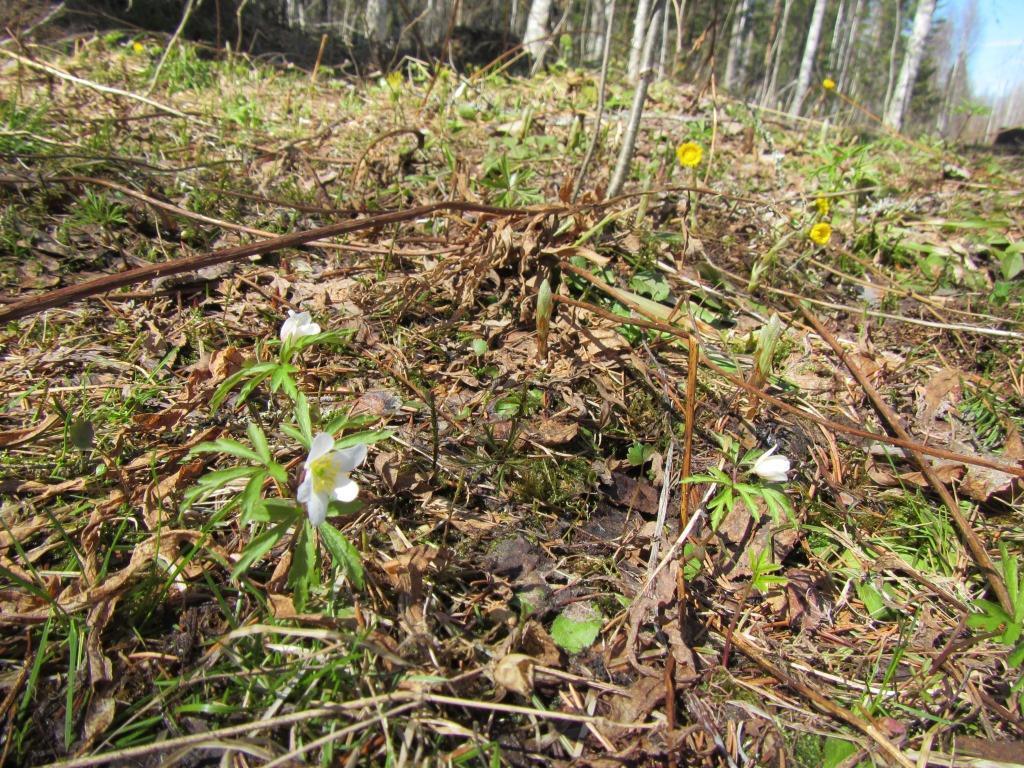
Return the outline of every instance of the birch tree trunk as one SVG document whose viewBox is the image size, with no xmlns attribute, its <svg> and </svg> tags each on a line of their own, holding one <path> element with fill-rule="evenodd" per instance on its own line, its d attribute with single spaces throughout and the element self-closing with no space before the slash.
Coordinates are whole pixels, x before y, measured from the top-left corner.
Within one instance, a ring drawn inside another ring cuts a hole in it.
<svg viewBox="0 0 1024 768">
<path fill-rule="evenodd" d="M 630 82 L 637 83 L 648 25 L 648 17 L 650 13 L 650 0 L 639 0 L 634 23 L 627 72 Z"/>
<path fill-rule="evenodd" d="M 886 112 L 891 101 L 895 84 L 897 52 L 902 33 L 901 0 L 894 0 L 896 21 L 894 26 L 889 58 L 888 74 L 885 93 L 882 102 L 882 113 Z"/>
<path fill-rule="evenodd" d="M 734 7 L 734 16 L 729 39 L 725 71 L 722 84 L 726 91 L 731 91 L 735 84 L 740 61 L 743 53 L 744 28 L 747 16 L 749 0 L 739 0 Z"/>
<path fill-rule="evenodd" d="M 789 112 L 794 116 L 800 114 L 807 94 L 821 32 L 827 0 L 816 0 L 809 28 L 798 77 L 796 88 Z"/>
<path fill-rule="evenodd" d="M 857 0 L 855 4 L 849 25 L 847 34 L 844 39 L 842 52 L 839 58 L 839 65 L 837 82 L 844 85 L 847 81 L 847 76 L 851 59 L 851 54 L 855 47 L 860 20 L 862 0 Z"/>
<path fill-rule="evenodd" d="M 523 37 L 523 44 L 532 59 L 532 72 L 538 72 L 542 64 L 550 43 L 548 39 L 548 21 L 553 0 L 532 0 Z"/>
<path fill-rule="evenodd" d="M 883 118 L 883 124 L 897 130 L 901 129 L 904 115 L 909 104 L 911 94 L 923 53 L 926 39 L 930 30 L 936 4 L 936 0 L 919 0 L 910 37 L 896 84 Z"/>
<path fill-rule="evenodd" d="M 842 30 L 848 26 L 845 21 L 846 0 L 840 0 L 834 24 L 829 56 L 829 72 L 834 73 L 837 69 L 842 42 Z"/>
<path fill-rule="evenodd" d="M 665 0 L 655 0 L 653 12 L 646 32 L 642 58 L 642 67 L 635 90 L 628 124 L 614 171 L 605 198 L 615 197 L 620 194 L 630 169 L 637 135 L 649 84 L 653 74 L 654 53 L 658 38 L 662 30 L 662 15 L 664 11 Z"/>
<path fill-rule="evenodd" d="M 367 0 L 365 10 L 365 26 L 367 37 L 372 43 L 379 46 L 384 41 L 387 36 L 387 0 Z"/>
<path fill-rule="evenodd" d="M 771 53 L 772 59 L 770 75 L 767 79 L 761 101 L 762 106 L 776 106 L 776 98 L 778 78 L 790 13 L 792 6 L 792 0 L 785 0 L 781 22 L 778 27 L 778 33 L 771 35 Z"/>
</svg>

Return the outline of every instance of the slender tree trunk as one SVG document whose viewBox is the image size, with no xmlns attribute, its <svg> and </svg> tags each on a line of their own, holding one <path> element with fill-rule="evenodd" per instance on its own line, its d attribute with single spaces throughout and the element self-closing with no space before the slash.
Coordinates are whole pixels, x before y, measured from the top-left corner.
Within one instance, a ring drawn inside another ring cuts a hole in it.
<svg viewBox="0 0 1024 768">
<path fill-rule="evenodd" d="M 750 79 L 751 60 L 753 55 L 754 43 L 754 32 L 753 3 L 748 1 L 748 9 L 745 27 L 745 32 L 742 44 L 742 55 L 739 64 L 739 70 L 737 74 L 737 78 L 739 87 L 745 93 L 747 84 Z"/>
<path fill-rule="evenodd" d="M 897 82 L 883 119 L 883 123 L 897 131 L 901 129 L 923 53 L 926 40 L 929 33 L 937 0 L 920 0 L 914 18 L 912 31 L 909 39 Z"/>
<path fill-rule="evenodd" d="M 614 197 L 621 193 L 630 169 L 637 135 L 645 101 L 647 89 L 653 73 L 654 51 L 661 31 L 665 0 L 655 0 L 652 16 L 645 37 L 642 59 L 642 69 L 639 73 L 638 81 L 636 86 L 628 124 L 615 168 L 607 192 L 607 197 Z"/>
<path fill-rule="evenodd" d="M 832 40 L 829 55 L 829 73 L 836 73 L 839 61 L 839 56 L 842 38 L 842 32 L 847 26 L 845 20 L 846 0 L 840 0 L 833 28 Z"/>
<path fill-rule="evenodd" d="M 367 37 L 375 46 L 380 46 L 385 40 L 387 36 L 387 21 L 388 9 L 387 0 L 367 0 L 365 7 L 365 25 Z"/>
<path fill-rule="evenodd" d="M 891 102 L 895 81 L 897 52 L 902 33 L 901 0 L 894 0 L 896 18 L 893 33 L 889 57 L 889 64 L 885 95 L 882 104 L 882 111 L 887 112 Z"/>
<path fill-rule="evenodd" d="M 762 100 L 762 106 L 778 106 L 776 97 L 779 72 L 783 56 L 784 46 L 792 4 L 792 0 L 784 0 L 784 7 L 778 33 L 774 35 L 771 43 L 773 59 L 770 76 L 767 82 Z"/>
<path fill-rule="evenodd" d="M 684 24 L 686 8 L 686 0 L 672 0 L 673 8 L 676 20 L 675 49 L 673 57 L 673 73 L 679 70 L 679 61 L 682 54 L 684 41 Z"/>
<path fill-rule="evenodd" d="M 856 41 L 860 20 L 862 4 L 862 0 L 857 0 L 852 13 L 848 27 L 848 31 L 844 39 L 842 52 L 839 58 L 838 73 L 837 83 L 845 84 L 847 79 L 852 52 L 855 48 Z"/>
<path fill-rule="evenodd" d="M 666 78 L 668 42 L 669 36 L 670 13 L 666 2 L 663 13 L 663 19 L 662 30 L 659 39 L 660 43 L 659 48 L 659 61 L 657 75 L 657 80 L 662 80 Z"/>
<path fill-rule="evenodd" d="M 634 23 L 627 72 L 630 82 L 637 83 L 648 25 L 651 0 L 639 0 Z"/>
<path fill-rule="evenodd" d="M 810 83 L 813 67 L 821 32 L 827 0 L 815 0 L 815 3 L 800 68 L 795 92 L 789 111 L 791 115 L 800 115 Z"/>
<path fill-rule="evenodd" d="M 749 0 L 737 0 L 734 6 L 734 16 L 728 43 L 728 49 L 726 59 L 726 66 L 722 84 L 725 90 L 731 91 L 735 84 L 739 62 L 742 56 L 742 49 L 745 25 Z"/>
<path fill-rule="evenodd" d="M 523 44 L 532 59 L 532 72 L 538 72 L 543 63 L 543 59 L 550 45 L 548 26 L 548 22 L 551 8 L 552 0 L 532 0 L 523 37 Z"/>
</svg>

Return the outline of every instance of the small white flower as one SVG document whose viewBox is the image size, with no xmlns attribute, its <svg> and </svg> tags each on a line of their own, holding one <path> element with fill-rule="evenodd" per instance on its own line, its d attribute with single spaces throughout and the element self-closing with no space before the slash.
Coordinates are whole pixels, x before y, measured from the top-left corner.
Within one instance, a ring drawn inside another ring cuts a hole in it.
<svg viewBox="0 0 1024 768">
<path fill-rule="evenodd" d="M 321 332 L 321 328 L 319 324 L 311 321 L 311 316 L 309 312 L 296 312 L 289 310 L 289 315 L 282 325 L 280 332 L 281 341 L 286 343 L 305 336 L 309 336 L 317 334 Z"/>
<path fill-rule="evenodd" d="M 326 518 L 327 508 L 330 501 L 351 502 L 358 496 L 358 484 L 349 476 L 367 457 L 366 444 L 334 450 L 334 439 L 328 434 L 320 432 L 313 439 L 308 457 L 305 462 L 303 479 L 297 491 L 297 500 L 306 506 L 310 522 L 314 526 L 319 526 Z"/>
<path fill-rule="evenodd" d="M 778 446 L 774 446 L 756 459 L 750 471 L 766 482 L 787 482 L 790 468 L 790 462 L 788 458 L 782 455 L 772 456 Z"/>
</svg>

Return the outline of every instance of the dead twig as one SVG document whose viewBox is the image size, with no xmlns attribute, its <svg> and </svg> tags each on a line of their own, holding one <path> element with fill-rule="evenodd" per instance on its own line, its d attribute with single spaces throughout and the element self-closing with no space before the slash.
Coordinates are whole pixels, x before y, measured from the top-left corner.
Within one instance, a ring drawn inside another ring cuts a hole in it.
<svg viewBox="0 0 1024 768">
<path fill-rule="evenodd" d="M 456 201 L 435 203 L 292 233 L 249 244 L 223 249 L 209 253 L 141 267 L 118 274 L 107 275 L 22 300 L 0 309 L 0 323 L 19 319 L 46 310 L 62 306 L 121 287 L 164 276 L 189 272 L 207 267 L 303 245 L 319 240 L 352 232 L 411 220 L 442 211 L 454 211 L 487 213 L 501 216 L 520 215 L 527 213 L 526 209 L 510 209 L 465 202 Z M 552 207 L 551 213 L 566 210 L 560 207 Z"/>
<path fill-rule="evenodd" d="M 957 462 L 990 468 L 1019 477 L 1024 477 L 1024 468 L 997 462 L 977 456 L 971 456 L 919 443 L 910 439 L 895 438 L 839 423 L 806 411 L 768 394 L 738 378 L 736 378 L 702 354 L 700 362 L 708 368 L 731 383 L 783 411 L 815 423 L 832 431 L 903 448 L 909 448 L 924 454 Z M 669 333 L 687 340 L 691 335 L 685 330 L 669 324 L 637 317 L 625 318 L 588 303 L 578 301 L 559 295 L 554 295 L 554 301 L 583 309 L 618 324 L 628 324 Z M 630 306 L 635 312 L 643 312 L 639 307 Z"/>
<path fill-rule="evenodd" d="M 914 447 L 903 447 L 904 453 L 909 461 L 918 467 L 932 488 L 949 510 L 952 518 L 977 565 L 981 569 L 1000 604 L 1009 615 L 1013 615 L 1015 610 L 1012 600 L 987 551 L 944 483 L 940 480 L 920 451 Z M 814 314 L 803 305 L 794 303 L 797 310 L 839 357 L 860 385 L 870 400 L 874 409 L 896 435 L 904 441 L 913 442 L 912 438 L 902 424 L 899 417 L 883 399 L 874 387 L 849 357 L 835 338 Z"/>
<path fill-rule="evenodd" d="M 873 724 L 827 698 L 813 688 L 788 674 L 768 659 L 763 652 L 759 649 L 741 633 L 733 633 L 732 638 L 733 645 L 742 653 L 764 671 L 774 677 L 781 683 L 808 699 L 821 711 L 855 728 L 873 740 L 890 759 L 894 763 L 905 768 L 914 768 L 914 763 L 909 760 L 890 739 Z M 709 623 L 719 632 L 723 631 L 719 617 L 711 614 Z"/>
</svg>

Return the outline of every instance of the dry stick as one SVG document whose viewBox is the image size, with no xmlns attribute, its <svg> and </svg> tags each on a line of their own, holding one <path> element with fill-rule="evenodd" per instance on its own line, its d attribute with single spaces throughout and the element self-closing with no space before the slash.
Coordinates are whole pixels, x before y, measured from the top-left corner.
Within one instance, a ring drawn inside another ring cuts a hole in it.
<svg viewBox="0 0 1024 768">
<path fill-rule="evenodd" d="M 904 447 L 904 454 L 911 463 L 917 465 L 934 491 L 938 494 L 947 507 L 964 541 L 987 580 L 1002 607 L 1009 615 L 1013 615 L 1015 608 L 1006 587 L 995 569 L 987 551 L 967 520 L 950 492 L 934 472 L 929 462 L 922 456 L 920 451 Z M 858 382 L 871 401 L 873 407 L 899 438 L 908 441 L 912 440 L 897 415 L 849 357 L 835 338 L 814 314 L 803 305 L 794 303 L 796 308 L 840 358 Z"/>
<path fill-rule="evenodd" d="M 29 67 L 76 84 L 101 92 L 126 98 L 144 103 L 160 111 L 173 116 L 186 119 L 194 120 L 195 118 L 173 108 L 137 94 L 89 81 L 48 65 L 43 64 L 9 51 L 0 49 L 0 54 L 13 59 Z"/>
<path fill-rule="evenodd" d="M 653 75 L 653 59 L 655 43 L 661 31 L 661 19 L 664 12 L 664 0 L 655 0 L 654 10 L 650 19 L 644 43 L 642 69 L 636 85 L 629 120 L 612 177 L 608 187 L 607 195 L 612 198 L 620 193 L 625 183 L 632 161 L 636 139 L 649 85 Z"/>
<path fill-rule="evenodd" d="M 606 12 L 608 16 L 606 24 L 605 37 L 603 44 L 602 61 L 598 94 L 597 112 L 592 136 L 575 181 L 572 198 L 572 202 L 576 201 L 581 190 L 590 164 L 600 139 L 600 133 L 605 107 L 605 96 L 610 58 L 611 41 L 616 1 L 611 0 Z"/>
<path fill-rule="evenodd" d="M 0 309 L 0 323 L 19 319 L 41 311 L 61 306 L 117 288 L 154 278 L 198 270 L 206 267 L 299 246 L 322 239 L 365 229 L 379 227 L 415 219 L 441 211 L 469 211 L 504 216 L 542 213 L 541 210 L 511 209 L 459 201 L 433 203 L 404 210 L 390 212 L 352 221 L 342 222 L 313 229 L 291 233 L 254 243 L 223 249 L 209 253 L 141 267 L 118 274 L 107 275 L 28 298 Z M 556 206 L 548 210 L 552 213 L 567 210 Z"/>
<path fill-rule="evenodd" d="M 168 58 L 172 52 L 196 6 L 195 0 L 187 0 L 180 22 L 167 45 L 166 46 L 156 67 L 146 91 L 147 96 L 152 92 L 156 85 L 157 81 Z"/>
<path fill-rule="evenodd" d="M 691 334 L 688 338 L 688 364 L 685 411 L 684 452 L 682 463 L 682 478 L 688 478 L 691 472 L 692 450 L 694 425 L 697 369 L 700 362 L 700 351 L 696 340 Z M 681 527 L 685 528 L 689 518 L 689 495 L 685 487 L 681 497 Z"/>
<path fill-rule="evenodd" d="M 980 457 L 966 455 L 916 442 L 910 439 L 895 438 L 839 423 L 800 409 L 761 390 L 734 376 L 702 354 L 700 362 L 717 374 L 736 386 L 785 412 L 820 425 L 832 431 L 903 448 L 907 448 L 928 455 L 957 462 L 990 468 L 1019 477 L 1024 477 L 1024 467 L 1004 464 Z M 683 329 L 657 321 L 643 319 L 639 317 L 623 317 L 591 304 L 581 302 L 559 295 L 554 295 L 554 301 L 583 309 L 620 325 L 626 324 L 665 332 L 686 340 L 692 335 Z M 639 308 L 632 306 L 633 311 L 642 312 Z M 566 263 L 562 263 L 560 267 L 565 268 Z M 4 317 L 0 313 L 0 322 Z"/>
<path fill-rule="evenodd" d="M 870 722 L 857 716 L 849 710 L 828 699 L 816 690 L 791 676 L 771 662 L 761 651 L 741 634 L 733 634 L 733 645 L 759 667 L 785 685 L 808 699 L 821 710 L 831 716 L 852 726 L 873 740 L 888 756 L 894 762 L 904 768 L 915 768 L 914 764 L 906 758 L 895 744 Z M 722 632 L 720 619 L 712 614 L 710 621 L 715 628 Z"/>
</svg>

